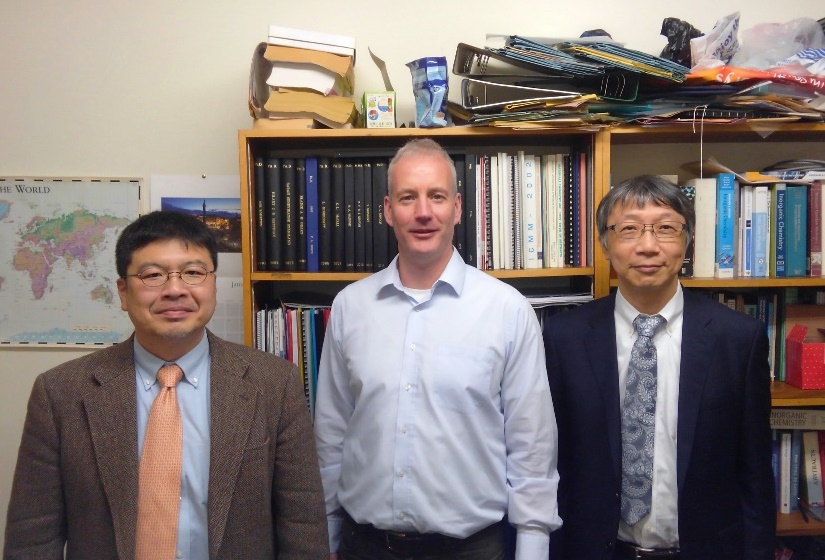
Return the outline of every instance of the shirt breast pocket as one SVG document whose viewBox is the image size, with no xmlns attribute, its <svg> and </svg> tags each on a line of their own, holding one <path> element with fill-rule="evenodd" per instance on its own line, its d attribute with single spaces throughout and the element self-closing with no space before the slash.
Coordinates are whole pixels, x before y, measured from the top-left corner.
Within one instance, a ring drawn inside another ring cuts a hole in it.
<svg viewBox="0 0 825 560">
<path fill-rule="evenodd" d="M 494 358 L 493 350 L 487 348 L 462 346 L 440 347 L 437 351 L 432 364 L 434 395 L 435 402 L 443 408 L 465 414 L 471 414 L 486 402 L 490 402 L 490 384 Z"/>
</svg>

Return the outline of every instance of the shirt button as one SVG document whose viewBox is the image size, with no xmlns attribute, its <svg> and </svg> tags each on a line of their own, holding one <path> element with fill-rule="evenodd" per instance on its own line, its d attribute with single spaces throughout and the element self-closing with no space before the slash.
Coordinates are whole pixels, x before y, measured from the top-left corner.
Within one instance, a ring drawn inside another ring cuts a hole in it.
<svg viewBox="0 0 825 560">
<path fill-rule="evenodd" d="M 411 343 L 413 344 L 410 344 L 410 348 L 411 350 L 415 350 L 415 343 Z"/>
<path fill-rule="evenodd" d="M 406 516 L 405 513 L 401 512 L 397 514 L 397 518 L 402 520 L 405 519 Z"/>
<path fill-rule="evenodd" d="M 406 474 L 404 470 L 400 470 L 398 473 L 399 477 L 403 478 L 405 475 Z"/>
<path fill-rule="evenodd" d="M 405 390 L 405 391 L 409 392 L 411 390 L 411 386 L 410 384 L 406 384 L 404 388 Z"/>
<path fill-rule="evenodd" d="M 195 376 L 192 380 L 193 384 L 197 385 L 198 381 L 198 380 Z"/>
<path fill-rule="evenodd" d="M 408 430 L 406 426 L 401 428 L 401 433 L 403 434 L 407 434 Z"/>
<path fill-rule="evenodd" d="M 183 553 L 179 551 L 176 554 L 176 558 L 180 559 L 183 558 Z"/>
</svg>

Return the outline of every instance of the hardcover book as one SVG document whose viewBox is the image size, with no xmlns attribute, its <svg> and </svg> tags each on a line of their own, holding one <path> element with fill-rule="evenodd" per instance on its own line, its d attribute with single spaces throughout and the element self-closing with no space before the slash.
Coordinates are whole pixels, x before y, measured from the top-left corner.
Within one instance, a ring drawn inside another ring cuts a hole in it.
<svg viewBox="0 0 825 560">
<path fill-rule="evenodd" d="M 694 277 L 709 278 L 714 276 L 716 216 L 716 178 L 698 178 L 688 180 L 685 185 L 694 187 L 695 193 L 696 224 L 694 242 Z"/>
<path fill-rule="evenodd" d="M 714 264 L 714 273 L 717 278 L 732 278 L 734 270 L 734 232 L 735 222 L 734 209 L 735 205 L 734 198 L 735 188 L 734 184 L 735 178 L 732 173 L 719 173 L 717 177 L 716 240 L 716 250 Z"/>
</svg>

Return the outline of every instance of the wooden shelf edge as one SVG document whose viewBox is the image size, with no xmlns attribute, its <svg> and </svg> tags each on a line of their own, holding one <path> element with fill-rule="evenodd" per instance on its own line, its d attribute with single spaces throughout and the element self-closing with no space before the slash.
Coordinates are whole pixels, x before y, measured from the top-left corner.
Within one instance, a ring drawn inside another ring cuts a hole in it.
<svg viewBox="0 0 825 560">
<path fill-rule="evenodd" d="M 680 277 L 679 280 L 684 287 L 691 288 L 710 288 L 727 289 L 750 288 L 776 288 L 799 287 L 825 287 L 825 277 L 796 277 L 778 278 L 774 277 L 768 278 L 736 278 L 728 279 L 710 278 Z M 610 283 L 611 287 L 617 287 L 617 278 L 611 278 Z"/>
<path fill-rule="evenodd" d="M 825 390 L 801 389 L 793 386 L 781 381 L 773 381 L 771 384 L 771 398 L 773 407 L 806 407 L 825 406 Z"/>
<path fill-rule="evenodd" d="M 825 523 L 812 518 L 808 516 L 809 521 L 806 523 L 798 511 L 789 514 L 785 514 L 777 512 L 777 536 L 812 536 L 825 535 Z"/>
</svg>

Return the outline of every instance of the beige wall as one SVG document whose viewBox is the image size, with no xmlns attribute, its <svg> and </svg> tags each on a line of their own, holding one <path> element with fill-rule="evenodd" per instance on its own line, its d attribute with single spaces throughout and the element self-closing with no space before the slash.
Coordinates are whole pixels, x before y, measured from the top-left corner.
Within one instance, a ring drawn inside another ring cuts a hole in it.
<svg viewBox="0 0 825 560">
<path fill-rule="evenodd" d="M 121 0 L 68 2 L 41 0 L 3 0 L 0 5 L 0 176 L 139 176 L 147 183 L 152 174 L 238 174 L 236 130 L 252 125 L 246 108 L 249 61 L 255 45 L 266 38 L 269 23 L 357 36 L 356 93 L 381 87 L 380 74 L 370 60 L 366 46 L 387 61 L 397 94 L 400 122 L 411 120 L 414 109 L 406 62 L 425 56 L 446 56 L 451 65 L 457 42 L 482 46 L 486 32 L 549 36 L 576 36 L 583 30 L 602 27 L 628 46 L 657 55 L 667 42 L 659 33 L 664 17 L 682 18 L 707 32 L 717 19 L 741 8 L 743 30 L 762 22 L 787 21 L 798 16 L 823 17 L 819 0 L 786 0 L 780 7 L 765 0 L 697 0 L 682 2 L 593 0 L 573 4 L 543 0 L 416 2 L 309 0 L 301 2 L 212 0 L 207 2 L 152 0 L 125 2 Z M 5 527 L 5 512 L 27 400 L 34 377 L 41 371 L 82 354 L 82 350 L 0 349 L 0 527 Z"/>
</svg>

